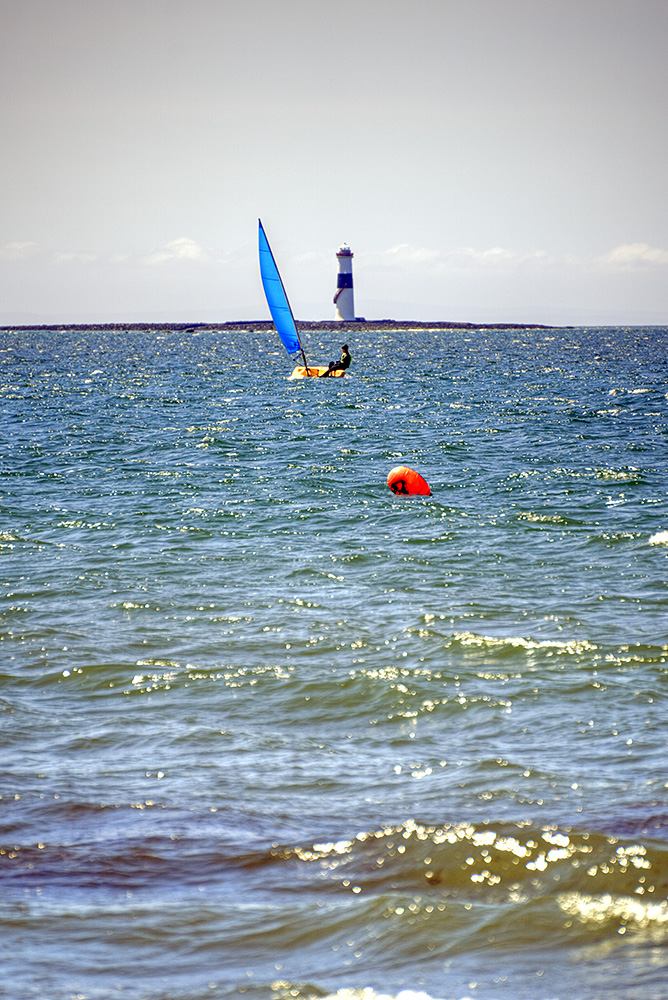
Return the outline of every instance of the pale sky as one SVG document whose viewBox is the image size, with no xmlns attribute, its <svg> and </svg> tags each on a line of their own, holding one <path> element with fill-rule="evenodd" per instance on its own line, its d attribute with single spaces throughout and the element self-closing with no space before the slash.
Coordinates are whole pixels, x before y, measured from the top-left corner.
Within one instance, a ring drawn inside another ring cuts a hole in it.
<svg viewBox="0 0 668 1000">
<path fill-rule="evenodd" d="M 337 247 L 346 241 L 354 251 L 355 311 L 369 319 L 575 324 L 668 324 L 668 0 L 115 0 L 0 0 L 0 323 L 189 322 L 268 318 L 257 264 L 257 219 L 261 216 L 298 319 L 333 319 Z"/>
</svg>

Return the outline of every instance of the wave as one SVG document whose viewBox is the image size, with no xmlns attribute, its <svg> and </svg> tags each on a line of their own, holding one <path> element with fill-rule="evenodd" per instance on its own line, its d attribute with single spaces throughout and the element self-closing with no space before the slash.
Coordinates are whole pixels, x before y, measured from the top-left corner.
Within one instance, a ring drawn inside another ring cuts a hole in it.
<svg viewBox="0 0 668 1000">
<path fill-rule="evenodd" d="M 168 882 L 172 888 L 199 880 L 205 883 L 234 882 L 239 872 L 255 873 L 265 888 L 286 887 L 341 897 L 384 898 L 388 913 L 404 911 L 406 898 L 427 914 L 447 902 L 525 905 L 536 899 L 559 899 L 562 909 L 574 909 L 577 900 L 611 900 L 608 912 L 617 919 L 668 925 L 664 892 L 668 879 L 668 844 L 650 838 L 629 839 L 598 832 L 521 823 L 457 823 L 429 824 L 412 819 L 336 839 L 293 845 L 268 844 L 252 847 L 257 832 L 241 850 L 229 831 L 243 824 L 238 815 L 232 824 L 211 818 L 207 836 L 159 835 L 160 826 L 183 823 L 183 819 L 163 815 L 146 836 L 124 837 L 127 806 L 106 822 L 106 838 L 59 844 L 15 845 L 0 848 L 3 863 L 0 882 L 19 880 L 26 884 L 115 885 L 129 888 Z M 100 825 L 102 807 L 81 804 L 70 808 L 70 823 Z M 594 908 L 584 904 L 578 909 L 582 919 L 599 920 Z M 145 800 L 134 807 L 164 811 L 161 802 Z M 618 900 L 633 900 L 634 906 L 614 909 Z"/>
<path fill-rule="evenodd" d="M 286 861 L 296 859 L 308 866 L 314 866 L 353 893 L 384 892 L 389 884 L 394 892 L 420 890 L 439 899 L 475 900 L 483 896 L 487 901 L 498 900 L 521 903 L 545 895 L 581 892 L 587 896 L 607 895 L 654 899 L 654 893 L 660 895 L 668 874 L 668 845 L 622 840 L 601 833 L 533 826 L 530 822 L 517 824 L 467 823 L 434 825 L 408 820 L 402 824 L 356 834 L 354 838 L 313 844 L 306 847 L 274 849 L 274 855 Z"/>
<path fill-rule="evenodd" d="M 78 992 L 93 996 L 98 959 L 110 967 L 119 952 L 130 962 L 132 978 L 123 994 L 134 998 L 195 1000 L 194 970 L 212 969 L 206 982 L 218 984 L 218 995 L 262 1000 L 437 1000 L 443 998 L 534 996 L 536 969 L 545 969 L 545 997 L 581 997 L 583 963 L 595 963 L 597 951 L 606 956 L 607 976 L 614 975 L 615 951 L 621 942 L 644 962 L 656 955 L 654 977 L 663 974 L 668 936 L 668 846 L 649 839 L 624 839 L 594 830 L 569 829 L 530 823 L 430 823 L 410 819 L 323 840 L 243 846 L 211 827 L 208 837 L 173 834 L 129 839 L 119 836 L 63 845 L 14 846 L 0 850 L 0 879 L 6 923 L 21 937 L 38 938 L 51 959 L 65 948 L 77 955 L 76 976 L 89 984 Z M 613 995 L 630 1000 L 640 987 L 631 965 Z M 160 986 L 167 955 L 171 981 Z M 575 975 L 562 975 L 577 955 Z M 514 972 L 502 990 L 502 977 L 509 968 Z M 93 940 L 94 954 L 81 964 Z M 230 826 L 241 830 L 240 815 Z"/>
</svg>

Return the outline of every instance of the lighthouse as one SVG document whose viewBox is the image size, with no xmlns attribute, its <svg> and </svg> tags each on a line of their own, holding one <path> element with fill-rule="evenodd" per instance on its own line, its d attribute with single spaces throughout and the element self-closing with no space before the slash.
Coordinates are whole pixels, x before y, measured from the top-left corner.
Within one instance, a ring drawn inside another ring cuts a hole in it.
<svg viewBox="0 0 668 1000">
<path fill-rule="evenodd" d="M 336 253 L 338 265 L 337 290 L 333 300 L 336 311 L 335 320 L 354 321 L 355 316 L 353 286 L 352 263 L 353 254 L 348 244 L 343 244 Z"/>
</svg>

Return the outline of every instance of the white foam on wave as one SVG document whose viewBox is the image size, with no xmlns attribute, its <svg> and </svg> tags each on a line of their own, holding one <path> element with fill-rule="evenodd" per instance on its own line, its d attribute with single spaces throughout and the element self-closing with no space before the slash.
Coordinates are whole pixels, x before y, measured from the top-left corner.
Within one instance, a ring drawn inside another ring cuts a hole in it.
<svg viewBox="0 0 668 1000">
<path fill-rule="evenodd" d="M 362 988 L 344 988 L 337 991 L 336 993 L 328 995 L 324 1000 L 436 1000 L 423 991 L 403 990 L 396 995 L 381 993 L 377 993 L 372 987 L 366 987 Z M 468 998 L 461 998 L 461 1000 L 468 1000 Z"/>
<path fill-rule="evenodd" d="M 458 632 L 453 634 L 452 639 L 464 646 L 479 646 L 491 649 L 504 647 L 528 650 L 550 650 L 555 652 L 572 654 L 595 650 L 599 647 L 587 640 L 569 640 L 565 641 L 551 640 L 536 640 L 519 636 L 496 637 L 470 632 Z M 425 615 L 425 621 L 429 617 L 434 617 Z"/>
<path fill-rule="evenodd" d="M 650 537 L 648 544 L 653 545 L 668 544 L 668 531 L 663 531 L 655 534 Z"/>
<path fill-rule="evenodd" d="M 320 998 L 320 1000 L 438 1000 L 432 997 L 424 991 L 402 990 L 396 994 L 380 993 L 371 987 L 344 987 L 335 992 Z M 290 983 L 283 981 L 272 983 L 272 989 L 281 995 L 283 990 L 289 990 L 289 996 L 298 996 L 305 1000 L 316 1000 L 311 994 L 294 989 Z M 461 1000 L 473 1000 L 469 997 L 462 997 Z"/>
</svg>

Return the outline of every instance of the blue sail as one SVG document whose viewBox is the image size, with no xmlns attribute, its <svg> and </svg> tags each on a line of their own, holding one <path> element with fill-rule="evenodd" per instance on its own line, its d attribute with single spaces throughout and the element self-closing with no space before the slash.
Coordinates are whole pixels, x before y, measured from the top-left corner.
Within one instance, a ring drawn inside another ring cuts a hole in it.
<svg viewBox="0 0 668 1000">
<path fill-rule="evenodd" d="M 267 302 L 275 327 L 288 353 L 292 354 L 302 350 L 294 319 L 282 281 L 260 219 L 259 224 L 259 259 L 261 276 Z"/>
</svg>

